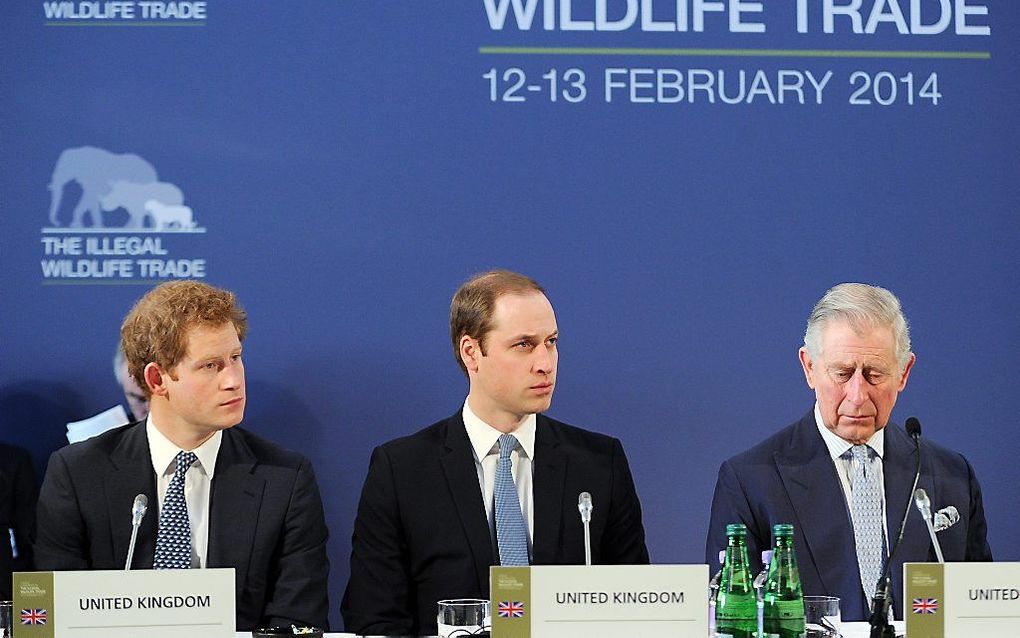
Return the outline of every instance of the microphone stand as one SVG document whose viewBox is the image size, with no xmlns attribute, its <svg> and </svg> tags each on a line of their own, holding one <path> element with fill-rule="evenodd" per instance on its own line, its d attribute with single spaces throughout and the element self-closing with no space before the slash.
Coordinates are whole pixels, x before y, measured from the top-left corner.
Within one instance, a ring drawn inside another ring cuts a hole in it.
<svg viewBox="0 0 1020 638">
<path fill-rule="evenodd" d="M 132 531 L 128 550 L 124 569 L 127 571 L 131 569 L 131 563 L 135 549 L 137 534 L 140 526 L 140 522 L 138 523 L 132 522 Z"/>
<path fill-rule="evenodd" d="M 132 530 L 124 569 L 126 571 L 131 569 L 131 564 L 136 544 L 137 535 L 143 518 L 147 508 L 147 499 L 142 493 L 136 497 L 132 510 Z"/>
<path fill-rule="evenodd" d="M 579 496 L 578 507 L 584 531 L 585 557 L 585 566 L 591 566 L 592 562 L 591 553 L 590 524 L 592 511 L 593 507 L 590 493 L 586 492 L 582 492 Z"/>
<path fill-rule="evenodd" d="M 585 556 L 586 566 L 591 566 L 592 562 L 591 553 L 590 526 L 590 521 L 586 520 L 584 524 Z"/>
<path fill-rule="evenodd" d="M 941 564 L 945 563 L 939 540 L 937 538 L 936 533 L 931 516 L 930 499 L 924 490 L 919 487 L 914 493 L 915 504 L 924 519 L 935 551 L 938 562 Z"/>
<path fill-rule="evenodd" d="M 916 418 L 910 417 L 906 423 L 906 428 L 909 435 L 914 442 L 917 460 L 914 480 L 902 519 L 897 539 L 892 551 L 886 559 L 886 563 L 881 576 L 877 582 L 872 604 L 872 611 L 869 618 L 870 630 L 870 638 L 896 638 L 895 628 L 889 623 L 889 614 L 891 603 L 891 573 L 892 559 L 903 537 L 913 495 L 917 487 L 921 470 L 921 457 L 920 424 Z"/>
</svg>

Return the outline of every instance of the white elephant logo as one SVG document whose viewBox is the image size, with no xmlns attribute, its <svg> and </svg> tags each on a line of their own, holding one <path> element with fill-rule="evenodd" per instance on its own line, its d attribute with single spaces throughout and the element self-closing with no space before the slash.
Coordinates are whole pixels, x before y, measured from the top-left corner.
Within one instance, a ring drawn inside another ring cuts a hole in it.
<svg viewBox="0 0 1020 638">
<path fill-rule="evenodd" d="M 146 206 L 147 201 L 157 201 L 167 205 L 181 205 L 183 201 L 183 195 L 178 187 L 172 184 L 163 182 L 138 183 L 120 180 L 113 183 L 109 192 L 99 201 L 103 211 L 111 211 L 121 207 L 128 212 L 129 218 L 125 228 L 143 228 L 145 219 L 150 214 Z"/>
<path fill-rule="evenodd" d="M 150 199 L 145 202 L 144 207 L 153 218 L 156 231 L 176 229 L 185 230 L 195 228 L 195 222 L 193 221 L 191 208 L 181 205 L 167 205 L 155 199 Z"/>
<path fill-rule="evenodd" d="M 87 219 L 92 228 L 110 228 L 104 221 L 103 213 L 123 209 L 129 217 L 123 228 L 129 229 L 178 230 L 191 230 L 196 226 L 191 209 L 183 206 L 184 197 L 179 187 L 173 184 L 159 181 L 155 168 L 145 159 L 133 153 L 116 154 L 97 147 L 86 146 L 67 149 L 58 157 L 49 186 L 51 193 L 49 221 L 53 227 L 61 227 L 60 215 L 66 187 L 74 182 L 81 188 L 81 194 L 71 214 L 69 228 L 85 228 Z M 182 208 L 187 210 L 186 218 L 183 212 Z"/>
</svg>

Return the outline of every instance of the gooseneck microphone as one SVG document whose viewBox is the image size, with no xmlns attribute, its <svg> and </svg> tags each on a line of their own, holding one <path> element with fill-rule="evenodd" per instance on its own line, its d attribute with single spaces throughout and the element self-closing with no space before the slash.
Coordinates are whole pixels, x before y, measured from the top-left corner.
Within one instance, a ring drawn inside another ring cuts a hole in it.
<svg viewBox="0 0 1020 638">
<path fill-rule="evenodd" d="M 940 564 L 945 562 L 939 541 L 936 536 L 936 531 L 933 524 L 930 500 L 926 492 L 923 488 L 917 488 L 914 493 L 914 501 L 916 506 L 925 522 L 934 547 L 937 559 Z"/>
<path fill-rule="evenodd" d="M 891 596 L 890 575 L 893 559 L 903 537 L 912 499 L 908 498 L 899 528 L 898 536 L 890 554 L 886 558 L 886 562 L 876 586 L 872 603 L 872 610 L 869 622 L 871 629 L 870 638 L 895 638 L 895 631 L 889 622 L 889 611 L 891 603 Z M 910 493 L 912 496 L 917 487 L 921 470 L 921 426 L 919 420 L 914 417 L 908 417 L 905 423 L 905 428 L 908 435 L 914 443 L 917 459 L 915 475 Z"/>
<path fill-rule="evenodd" d="M 133 501 L 132 510 L 132 531 L 124 569 L 131 570 L 131 564 L 135 548 L 138 531 L 142 520 L 147 510 L 147 498 L 145 494 L 138 494 Z"/>
<path fill-rule="evenodd" d="M 585 561 L 586 566 L 591 566 L 591 551 L 590 524 L 593 507 L 592 499 L 589 492 L 580 492 L 578 499 L 578 508 L 582 524 L 584 529 Z"/>
</svg>

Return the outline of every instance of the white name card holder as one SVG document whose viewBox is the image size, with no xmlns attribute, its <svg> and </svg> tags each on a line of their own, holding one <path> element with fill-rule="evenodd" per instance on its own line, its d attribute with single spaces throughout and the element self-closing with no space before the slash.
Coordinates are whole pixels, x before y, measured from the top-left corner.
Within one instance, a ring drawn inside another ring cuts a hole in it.
<svg viewBox="0 0 1020 638">
<path fill-rule="evenodd" d="M 625 566 L 608 565 L 604 566 L 566 566 L 490 567 L 492 634 L 493 638 L 617 638 L 621 636 L 639 636 L 643 638 L 704 638 L 708 633 L 708 565 L 665 565 Z"/>
<path fill-rule="evenodd" d="M 928 638 L 967 638 L 1001 636 L 1020 636 L 1020 562 L 1000 562 L 996 563 L 909 563 L 904 565 L 904 612 L 907 635 Z"/>
<path fill-rule="evenodd" d="M 18 638 L 171 638 L 201 636 L 205 638 L 235 638 L 235 577 L 233 568 L 217 569 L 46 572 L 15 572 L 13 579 L 13 609 L 15 632 Z"/>
</svg>

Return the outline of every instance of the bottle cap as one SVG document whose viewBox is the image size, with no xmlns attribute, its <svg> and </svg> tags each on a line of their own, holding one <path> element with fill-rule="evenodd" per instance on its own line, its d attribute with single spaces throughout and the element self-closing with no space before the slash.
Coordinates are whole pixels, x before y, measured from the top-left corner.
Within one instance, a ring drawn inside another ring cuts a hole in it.
<svg viewBox="0 0 1020 638">
<path fill-rule="evenodd" d="M 747 532 L 747 528 L 745 524 L 741 523 L 732 523 L 727 525 L 726 530 L 727 536 L 732 536 L 737 535 L 742 536 L 746 536 Z"/>
<path fill-rule="evenodd" d="M 785 537 L 793 535 L 793 525 L 786 523 L 778 523 L 773 526 L 773 535 L 777 537 Z"/>
</svg>

